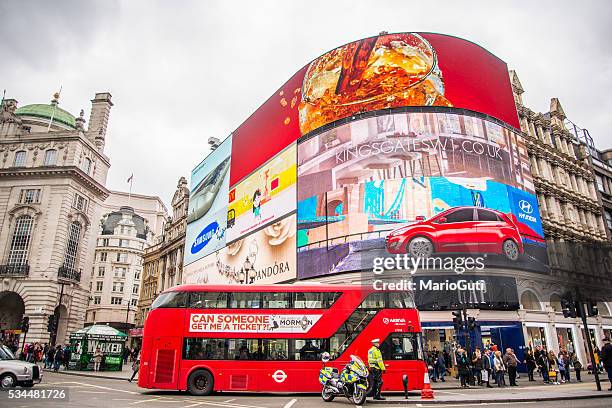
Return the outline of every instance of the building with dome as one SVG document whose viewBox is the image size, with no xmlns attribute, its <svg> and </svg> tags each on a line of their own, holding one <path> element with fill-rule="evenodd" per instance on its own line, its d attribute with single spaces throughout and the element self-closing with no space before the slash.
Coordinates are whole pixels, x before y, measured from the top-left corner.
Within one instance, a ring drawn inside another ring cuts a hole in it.
<svg viewBox="0 0 612 408">
<path fill-rule="evenodd" d="M 100 324 L 107 324 L 126 333 L 133 327 L 140 290 L 140 283 L 143 266 L 143 255 L 146 247 L 152 244 L 161 233 L 167 218 L 167 210 L 159 197 L 112 191 L 103 205 L 104 212 L 99 222 L 98 235 L 95 246 L 94 264 L 91 272 L 89 303 L 86 314 L 85 325 Z"/>
<path fill-rule="evenodd" d="M 109 116 L 113 104 L 109 92 L 97 93 L 91 101 L 91 111 L 87 126 L 83 109 L 78 117 L 59 107 L 59 94 L 48 104 L 32 104 L 19 107 L 16 99 L 3 99 L 0 115 L 0 328 L 2 341 L 15 344 L 19 339 L 22 320 L 29 319 L 28 341 L 65 343 L 69 333 L 82 327 L 89 296 L 89 279 L 93 261 L 97 224 L 102 212 L 102 203 L 110 195 L 106 185 L 110 161 L 104 150 Z M 57 329 L 48 332 L 49 320 L 56 323 Z"/>
</svg>

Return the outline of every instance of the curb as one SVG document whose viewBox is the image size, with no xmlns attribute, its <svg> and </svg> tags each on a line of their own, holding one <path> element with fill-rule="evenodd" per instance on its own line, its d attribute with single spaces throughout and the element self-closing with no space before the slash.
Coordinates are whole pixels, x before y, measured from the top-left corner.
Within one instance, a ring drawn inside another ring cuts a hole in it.
<svg viewBox="0 0 612 408">
<path fill-rule="evenodd" d="M 60 374 L 72 376 L 86 377 L 93 378 L 99 378 L 106 379 L 119 380 L 128 381 L 129 379 L 130 378 L 125 378 L 112 376 L 96 375 L 78 372 L 73 372 L 61 371 L 55 372 L 52 370 L 45 369 L 42 371 L 56 374 Z M 136 379 L 137 381 L 137 376 Z"/>
<path fill-rule="evenodd" d="M 382 401 L 368 400 L 368 404 L 379 404 L 383 405 L 388 404 L 398 405 L 398 403 L 413 404 L 428 404 L 432 405 L 439 404 L 476 404 L 499 403 L 513 403 L 536 402 L 570 400 L 595 399 L 598 398 L 612 398 L 612 393 L 604 393 L 603 390 L 601 394 L 577 395 L 573 396 L 569 395 L 563 396 L 547 397 L 525 398 L 511 398 L 489 399 L 474 399 L 452 400 L 436 400 L 408 399 L 399 400 L 395 399 L 389 399 Z"/>
</svg>

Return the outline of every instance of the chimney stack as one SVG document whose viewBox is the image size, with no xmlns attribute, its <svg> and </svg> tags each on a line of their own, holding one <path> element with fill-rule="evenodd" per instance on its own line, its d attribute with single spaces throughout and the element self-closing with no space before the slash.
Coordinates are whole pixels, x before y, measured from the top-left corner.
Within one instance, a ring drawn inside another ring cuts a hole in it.
<svg viewBox="0 0 612 408">
<path fill-rule="evenodd" d="M 89 139 L 94 142 L 100 152 L 104 150 L 106 134 L 110 110 L 113 105 L 111 98 L 111 94 L 107 92 L 103 93 L 96 93 L 94 98 L 92 101 L 92 105 L 89 122 L 88 130 L 86 134 Z"/>
</svg>

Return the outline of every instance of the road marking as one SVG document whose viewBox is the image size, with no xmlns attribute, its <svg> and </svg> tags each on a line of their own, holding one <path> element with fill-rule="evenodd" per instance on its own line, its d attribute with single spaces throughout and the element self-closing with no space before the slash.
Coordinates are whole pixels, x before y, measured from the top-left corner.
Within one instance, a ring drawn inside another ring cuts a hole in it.
<svg viewBox="0 0 612 408">
<path fill-rule="evenodd" d="M 161 400 L 161 398 L 155 398 L 151 399 L 141 400 L 131 403 L 131 405 L 143 403 L 148 402 L 155 402 Z"/>
<path fill-rule="evenodd" d="M 224 401 L 224 403 L 229 403 L 234 401 L 237 399 L 231 399 Z"/>
<path fill-rule="evenodd" d="M 297 399 L 293 399 L 288 402 L 288 403 L 284 405 L 284 408 L 289 408 L 294 405 L 297 401 Z"/>
<path fill-rule="evenodd" d="M 76 382 L 71 383 L 76 384 L 87 387 L 91 387 L 101 389 L 112 391 L 121 392 L 130 394 L 135 395 L 142 395 L 141 393 L 137 392 L 119 389 L 116 389 L 92 384 L 88 384 Z"/>
<path fill-rule="evenodd" d="M 82 393 L 99 394 L 105 394 L 108 392 L 104 391 L 93 391 L 81 390 L 77 390 L 74 392 Z"/>
<path fill-rule="evenodd" d="M 196 406 L 201 405 L 204 403 L 202 402 L 198 402 L 196 403 L 182 407 L 184 408 L 188 408 Z"/>
<path fill-rule="evenodd" d="M 523 402 L 515 402 L 509 401 L 507 402 L 490 402 L 474 404 L 470 404 L 470 406 L 482 406 L 497 405 L 520 404 L 531 404 L 535 403 L 535 401 Z M 439 407 L 466 407 L 466 403 L 457 402 L 459 403 L 453 404 L 436 404 L 436 408 Z M 416 406 L 419 407 L 432 406 L 429 404 L 423 404 L 417 403 Z"/>
</svg>

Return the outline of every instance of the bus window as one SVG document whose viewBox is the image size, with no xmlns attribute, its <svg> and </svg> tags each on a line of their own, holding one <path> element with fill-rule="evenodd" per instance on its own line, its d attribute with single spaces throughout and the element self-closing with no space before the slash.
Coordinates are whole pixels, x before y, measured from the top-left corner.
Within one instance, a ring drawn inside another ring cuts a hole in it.
<svg viewBox="0 0 612 408">
<path fill-rule="evenodd" d="M 170 292 L 162 293 L 155 299 L 151 306 L 151 310 L 158 308 L 182 308 L 186 307 L 186 302 L 188 297 L 188 293 L 184 292 L 176 292 L 172 291 Z"/>
<path fill-rule="evenodd" d="M 383 309 L 385 306 L 385 292 L 378 292 L 370 293 L 359 306 L 360 309 Z"/>
<path fill-rule="evenodd" d="M 230 300 L 230 308 L 260 308 L 261 304 L 261 293 L 255 292 L 250 293 L 248 292 L 232 292 Z"/>
<path fill-rule="evenodd" d="M 316 339 L 291 339 L 294 344 L 293 348 L 295 353 L 293 360 L 302 360 L 311 361 L 320 360 L 321 352 L 324 351 L 323 346 L 322 340 Z"/>
<path fill-rule="evenodd" d="M 263 339 L 263 359 L 266 360 L 278 361 L 281 360 L 288 360 L 288 339 Z"/>
<path fill-rule="evenodd" d="M 418 347 L 417 337 L 416 333 L 394 333 L 389 335 L 381 345 L 380 349 L 384 360 L 413 360 L 419 358 L 417 351 Z"/>
<path fill-rule="evenodd" d="M 186 338 L 184 343 L 183 358 L 189 360 L 220 360 L 225 359 L 226 339 L 189 338 Z"/>
<path fill-rule="evenodd" d="M 263 293 L 263 309 L 286 309 L 290 308 L 290 293 L 284 292 L 273 292 L 269 293 Z"/>
<path fill-rule="evenodd" d="M 220 292 L 192 292 L 190 295 L 189 308 L 228 308 L 228 294 Z"/>
<path fill-rule="evenodd" d="M 261 349 L 259 345 L 259 339 L 228 339 L 228 359 L 243 360 L 256 360 L 263 354 Z"/>
<path fill-rule="evenodd" d="M 413 299 L 409 292 L 388 292 L 389 299 L 389 303 L 388 308 L 414 308 L 415 306 Z"/>
</svg>

